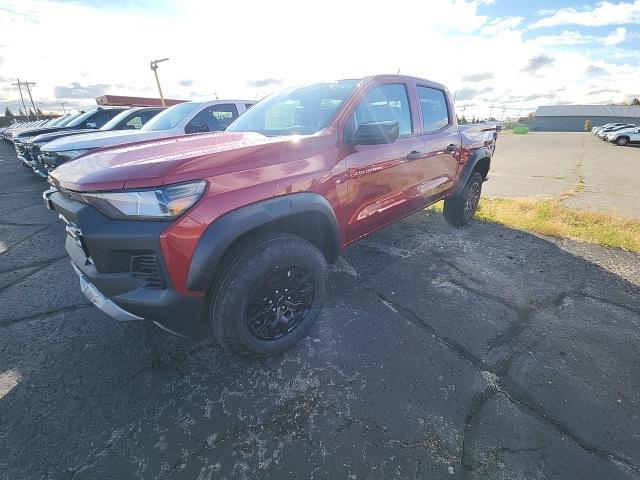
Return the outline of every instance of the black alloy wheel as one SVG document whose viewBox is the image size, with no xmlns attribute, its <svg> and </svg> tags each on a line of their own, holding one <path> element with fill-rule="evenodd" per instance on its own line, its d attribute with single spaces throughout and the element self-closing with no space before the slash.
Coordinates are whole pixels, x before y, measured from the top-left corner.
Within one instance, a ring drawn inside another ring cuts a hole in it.
<svg viewBox="0 0 640 480">
<path fill-rule="evenodd" d="M 279 339 L 290 333 L 301 324 L 309 313 L 313 304 L 316 287 L 313 277 L 307 270 L 299 266 L 290 266 L 285 268 L 274 268 L 250 295 L 246 307 L 244 317 L 249 332 L 258 339 L 271 341 Z"/>
</svg>

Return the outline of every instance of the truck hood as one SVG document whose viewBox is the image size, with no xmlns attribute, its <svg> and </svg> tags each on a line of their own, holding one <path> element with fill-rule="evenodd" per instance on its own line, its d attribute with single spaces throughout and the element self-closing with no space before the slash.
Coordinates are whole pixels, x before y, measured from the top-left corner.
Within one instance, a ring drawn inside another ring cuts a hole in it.
<svg viewBox="0 0 640 480">
<path fill-rule="evenodd" d="M 61 131 L 66 129 L 66 127 L 52 127 L 48 128 L 44 127 L 43 128 L 39 128 L 24 130 L 17 133 L 13 138 L 21 139 L 25 137 L 30 137 L 43 134 L 56 132 Z"/>
<path fill-rule="evenodd" d="M 55 185 L 71 190 L 82 191 L 112 190 L 126 188 L 144 188 L 197 179 L 208 178 L 218 174 L 256 168 L 260 162 L 279 162 L 283 157 L 283 148 L 291 144 L 296 149 L 302 148 L 302 143 L 290 137 L 266 137 L 257 133 L 235 132 L 219 132 L 215 133 L 177 136 L 154 141 L 140 142 L 96 151 L 85 155 L 62 165 L 51 173 L 51 179 Z M 303 150 L 314 150 L 308 146 Z M 242 169 L 238 166 L 242 161 Z"/>
<path fill-rule="evenodd" d="M 31 143 L 39 143 L 37 144 L 47 143 L 57 139 L 74 135 L 85 135 L 95 131 L 96 130 L 84 129 L 72 129 L 70 130 L 63 130 L 55 132 L 51 132 L 42 134 L 36 136 L 31 139 Z"/>
<path fill-rule="evenodd" d="M 106 131 L 99 131 L 91 130 L 80 137 L 71 136 L 59 138 L 49 143 L 45 150 L 57 152 L 62 151 L 100 148 L 148 139 L 157 138 L 157 135 L 146 138 L 142 135 L 145 133 L 150 134 L 157 134 L 163 132 L 144 132 L 128 130 Z"/>
</svg>

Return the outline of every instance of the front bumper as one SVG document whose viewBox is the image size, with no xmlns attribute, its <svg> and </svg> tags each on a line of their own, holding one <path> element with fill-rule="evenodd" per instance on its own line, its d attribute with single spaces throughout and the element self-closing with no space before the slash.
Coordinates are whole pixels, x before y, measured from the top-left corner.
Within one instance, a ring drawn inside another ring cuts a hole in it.
<svg viewBox="0 0 640 480">
<path fill-rule="evenodd" d="M 56 211 L 66 224 L 67 238 L 64 246 L 80 276 L 83 292 L 99 308 L 116 319 L 149 320 L 166 330 L 177 335 L 194 338 L 200 335 L 205 309 L 205 297 L 185 295 L 175 290 L 168 273 L 160 245 L 160 234 L 169 226 L 168 222 L 114 220 L 105 216 L 92 207 L 52 188 L 42 194 L 46 205 Z"/>
<path fill-rule="evenodd" d="M 104 295 L 91 283 L 86 275 L 72 262 L 71 263 L 79 278 L 81 291 L 95 306 L 111 317 L 119 321 L 129 321 L 144 320 L 144 319 L 128 312 L 110 300 Z"/>
</svg>

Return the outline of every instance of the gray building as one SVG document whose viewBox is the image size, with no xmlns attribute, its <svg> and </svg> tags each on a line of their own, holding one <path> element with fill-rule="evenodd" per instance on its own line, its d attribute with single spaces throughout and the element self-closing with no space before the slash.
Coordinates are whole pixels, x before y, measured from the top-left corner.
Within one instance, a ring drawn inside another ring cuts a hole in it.
<svg viewBox="0 0 640 480">
<path fill-rule="evenodd" d="M 533 124 L 530 130 L 537 131 L 557 131 L 559 132 L 584 131 L 584 125 L 586 120 L 591 120 L 593 126 L 598 126 L 610 123 L 631 123 L 640 125 L 640 106 L 594 105 L 560 105 L 556 106 L 539 106 L 534 114 Z"/>
</svg>

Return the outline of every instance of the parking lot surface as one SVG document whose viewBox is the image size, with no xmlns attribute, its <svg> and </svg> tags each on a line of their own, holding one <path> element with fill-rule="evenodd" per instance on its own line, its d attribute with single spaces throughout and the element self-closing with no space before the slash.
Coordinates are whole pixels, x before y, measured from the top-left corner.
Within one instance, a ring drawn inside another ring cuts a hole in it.
<svg viewBox="0 0 640 480">
<path fill-rule="evenodd" d="M 526 135 L 503 134 L 499 138 L 496 152 L 492 161 L 490 180 L 483 188 L 483 194 L 494 197 L 533 198 L 558 198 L 569 192 L 568 197 L 563 202 L 566 206 L 579 209 L 618 214 L 632 218 L 640 218 L 640 191 L 637 187 L 640 183 L 640 147 L 618 147 L 600 140 L 589 133 L 571 133 L 532 132 Z"/>
<path fill-rule="evenodd" d="M 478 221 L 459 231 L 446 226 L 436 213 L 418 212 L 347 250 L 331 273 L 328 306 L 306 340 L 284 356 L 257 363 L 238 362 L 209 340 L 190 342 L 171 338 L 143 322 L 118 323 L 105 316 L 82 296 L 64 250 L 64 227 L 42 204 L 41 193 L 47 184 L 19 165 L 8 143 L 1 143 L 0 154 L 0 479 L 220 479 L 224 478 L 377 479 L 521 479 L 640 479 L 640 255 L 602 247 L 545 238 Z"/>
</svg>

